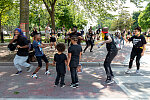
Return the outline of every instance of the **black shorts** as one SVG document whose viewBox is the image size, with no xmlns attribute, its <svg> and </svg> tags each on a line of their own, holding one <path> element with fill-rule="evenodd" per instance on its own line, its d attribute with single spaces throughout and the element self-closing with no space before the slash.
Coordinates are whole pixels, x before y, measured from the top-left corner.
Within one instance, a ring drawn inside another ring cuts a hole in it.
<svg viewBox="0 0 150 100">
<path fill-rule="evenodd" d="M 44 55 L 42 56 L 36 56 L 38 63 L 38 67 L 42 67 L 42 58 L 46 64 L 47 63 L 49 62 L 46 56 Z"/>
<path fill-rule="evenodd" d="M 50 38 L 50 42 L 56 42 L 56 38 Z"/>
</svg>

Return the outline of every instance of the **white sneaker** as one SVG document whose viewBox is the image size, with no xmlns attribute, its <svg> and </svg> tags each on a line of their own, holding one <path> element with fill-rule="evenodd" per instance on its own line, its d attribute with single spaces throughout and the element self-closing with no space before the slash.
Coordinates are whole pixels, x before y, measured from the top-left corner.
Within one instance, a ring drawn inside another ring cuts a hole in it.
<svg viewBox="0 0 150 100">
<path fill-rule="evenodd" d="M 131 69 L 129 69 L 124 73 L 128 74 L 131 74 Z"/>
<path fill-rule="evenodd" d="M 140 71 L 138 70 L 136 70 L 136 74 L 140 74 Z"/>
<path fill-rule="evenodd" d="M 45 75 L 50 75 L 50 71 L 49 70 L 45 72 Z"/>
<path fill-rule="evenodd" d="M 37 78 L 37 76 L 38 75 L 34 74 L 30 77 L 35 78 Z"/>
</svg>

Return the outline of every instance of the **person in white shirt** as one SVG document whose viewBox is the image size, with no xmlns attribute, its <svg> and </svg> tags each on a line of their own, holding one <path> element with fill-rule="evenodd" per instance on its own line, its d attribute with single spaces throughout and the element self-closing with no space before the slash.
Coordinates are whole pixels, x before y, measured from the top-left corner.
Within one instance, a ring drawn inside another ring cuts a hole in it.
<svg viewBox="0 0 150 100">
<path fill-rule="evenodd" d="M 50 28 L 48 24 L 47 25 L 45 28 L 45 43 L 49 43 L 50 35 Z"/>
</svg>

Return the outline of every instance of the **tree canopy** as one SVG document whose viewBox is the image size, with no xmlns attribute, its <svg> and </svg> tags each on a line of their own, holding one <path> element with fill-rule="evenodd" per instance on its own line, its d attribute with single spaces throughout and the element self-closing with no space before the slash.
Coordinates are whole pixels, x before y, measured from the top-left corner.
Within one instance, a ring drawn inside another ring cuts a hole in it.
<svg viewBox="0 0 150 100">
<path fill-rule="evenodd" d="M 144 29 L 146 29 L 150 28 L 150 3 L 148 3 L 148 4 L 144 11 L 141 12 L 139 16 L 138 22 L 140 26 Z"/>
</svg>

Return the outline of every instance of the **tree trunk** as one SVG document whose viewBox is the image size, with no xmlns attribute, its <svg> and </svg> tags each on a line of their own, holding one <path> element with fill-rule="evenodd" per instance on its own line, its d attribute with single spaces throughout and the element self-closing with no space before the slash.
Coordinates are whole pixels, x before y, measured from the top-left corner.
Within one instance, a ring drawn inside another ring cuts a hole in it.
<svg viewBox="0 0 150 100">
<path fill-rule="evenodd" d="M 21 30 L 27 34 L 25 35 L 29 38 L 27 39 L 30 39 L 29 30 L 29 0 L 20 0 L 20 24 L 26 27 L 23 29 Z"/>
<path fill-rule="evenodd" d="M 2 15 L 0 13 L 0 35 L 1 43 L 4 43 L 3 31 L 2 30 L 1 23 L 2 17 L 1 19 Z"/>
<path fill-rule="evenodd" d="M 52 9 L 49 8 L 48 3 L 47 4 L 45 0 L 43 0 L 44 3 L 51 18 L 52 28 L 53 29 L 55 30 L 55 4 L 57 0 L 54 0 L 51 4 L 50 2 L 51 8 Z"/>
<path fill-rule="evenodd" d="M 54 5 L 51 5 L 51 7 L 52 9 L 50 14 L 51 18 L 52 25 L 52 29 L 55 30 L 55 10 Z"/>
</svg>

